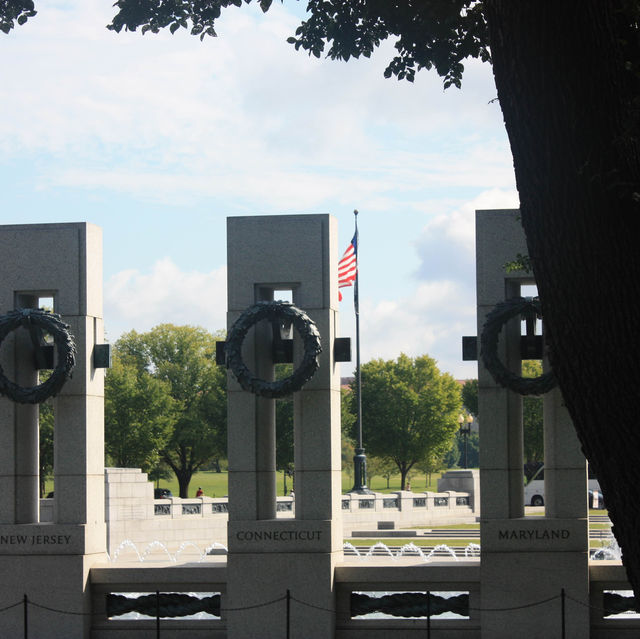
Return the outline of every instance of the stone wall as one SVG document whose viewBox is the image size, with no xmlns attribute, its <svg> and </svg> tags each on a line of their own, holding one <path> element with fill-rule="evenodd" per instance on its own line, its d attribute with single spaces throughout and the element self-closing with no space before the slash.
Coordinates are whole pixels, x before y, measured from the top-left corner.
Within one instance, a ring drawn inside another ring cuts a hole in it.
<svg viewBox="0 0 640 639">
<path fill-rule="evenodd" d="M 105 473 L 105 518 L 107 522 L 107 551 L 111 557 L 137 559 L 137 553 L 152 552 L 155 557 L 161 558 L 167 555 L 200 554 L 213 545 L 227 545 L 228 499 L 207 497 L 183 499 L 175 497 L 167 499 L 154 499 L 153 484 L 140 469 L 122 468 L 106 468 Z M 341 497 L 344 530 L 343 535 L 348 538 L 356 530 L 398 529 L 411 527 L 475 522 L 478 514 L 473 507 L 474 499 L 472 493 L 453 490 L 417 493 L 402 490 L 390 494 L 376 493 L 370 495 L 346 494 Z M 277 503 L 277 518 L 294 518 L 296 501 L 291 497 L 279 497 Z M 51 521 L 54 499 L 41 499 L 40 518 L 42 522 Z M 452 482 L 460 484 L 461 478 L 457 476 L 440 479 L 440 487 L 449 488 Z M 455 471 L 459 473 L 473 473 L 478 471 Z"/>
</svg>

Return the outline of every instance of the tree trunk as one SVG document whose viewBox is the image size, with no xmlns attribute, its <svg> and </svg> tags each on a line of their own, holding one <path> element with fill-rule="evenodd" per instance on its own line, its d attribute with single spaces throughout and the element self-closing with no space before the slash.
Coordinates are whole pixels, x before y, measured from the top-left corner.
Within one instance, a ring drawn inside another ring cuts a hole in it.
<svg viewBox="0 0 640 639">
<path fill-rule="evenodd" d="M 193 474 L 191 471 L 184 469 L 179 469 L 174 471 L 179 485 L 179 497 L 185 499 L 189 497 L 188 492 L 189 485 Z"/>
<path fill-rule="evenodd" d="M 616 12 L 622 1 L 582 0 L 552 2 L 500 0 L 485 0 L 497 90 L 513 154 L 523 222 L 542 305 L 550 359 L 584 451 L 599 480 L 636 599 L 640 601 L 640 544 L 636 543 L 640 525 L 640 430 L 637 415 L 640 351 L 640 305 L 637 300 L 640 281 L 640 253 L 636 242 L 640 194 L 638 139 L 637 69 L 626 70 L 625 60 L 637 61 L 637 54 L 627 57 L 620 47 L 634 43 Z"/>
<path fill-rule="evenodd" d="M 405 491 L 406 479 L 407 475 L 410 469 L 410 466 L 404 462 L 402 462 L 398 464 L 397 463 L 401 478 L 400 486 L 400 490 Z"/>
</svg>

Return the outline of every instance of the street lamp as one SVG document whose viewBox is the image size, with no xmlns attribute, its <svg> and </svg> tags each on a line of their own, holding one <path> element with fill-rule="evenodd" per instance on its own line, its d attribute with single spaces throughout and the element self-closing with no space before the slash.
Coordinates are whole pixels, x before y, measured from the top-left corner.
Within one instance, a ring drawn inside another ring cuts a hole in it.
<svg viewBox="0 0 640 639">
<path fill-rule="evenodd" d="M 466 419 L 461 413 L 458 418 L 459 428 L 460 432 L 464 438 L 464 468 L 467 469 L 468 465 L 467 466 L 468 455 L 467 457 L 468 449 L 468 438 L 471 432 L 471 424 L 474 420 L 473 415 L 467 415 Z"/>
</svg>

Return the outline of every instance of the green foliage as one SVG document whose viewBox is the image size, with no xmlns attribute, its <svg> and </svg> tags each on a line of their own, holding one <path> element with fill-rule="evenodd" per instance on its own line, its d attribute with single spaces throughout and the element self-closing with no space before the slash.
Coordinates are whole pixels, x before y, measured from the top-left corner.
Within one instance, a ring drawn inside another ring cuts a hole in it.
<svg viewBox="0 0 640 639">
<path fill-rule="evenodd" d="M 396 464 L 388 458 L 384 458 L 371 456 L 367 458 L 367 471 L 369 482 L 370 484 L 374 477 L 380 477 L 385 480 L 387 489 L 389 489 L 391 479 L 397 472 Z"/>
<path fill-rule="evenodd" d="M 169 480 L 173 478 L 173 474 L 170 468 L 160 459 L 156 465 L 148 472 L 148 479 L 151 481 L 156 483 L 156 487 L 160 487 L 160 480 Z"/>
<path fill-rule="evenodd" d="M 294 462 L 294 430 L 293 407 L 293 396 L 287 396 L 276 400 L 276 469 L 283 472 L 283 494 L 287 493 L 289 489 L 287 482 L 287 478 L 293 476 Z M 276 367 L 276 379 L 282 379 L 291 375 L 293 367 L 291 364 L 278 364 Z"/>
<path fill-rule="evenodd" d="M 187 496 L 189 483 L 194 472 L 216 456 L 224 456 L 226 449 L 226 371 L 215 364 L 215 343 L 222 335 L 214 336 L 203 328 L 162 324 L 141 335 L 133 331 L 122 336 L 116 345 L 118 353 L 124 363 L 134 366 L 141 375 L 145 372 L 165 385 L 176 411 L 172 423 L 169 437 L 161 451 L 161 458 L 174 472 L 180 484 L 180 496 Z"/>
<path fill-rule="evenodd" d="M 455 465 L 459 467 L 464 467 L 464 457 L 465 445 L 467 449 L 467 468 L 475 468 L 479 467 L 479 432 L 472 432 L 467 436 L 465 444 L 465 436 L 458 432 L 454 441 L 453 448 L 454 452 L 453 456 L 457 457 Z M 453 467 L 448 465 L 447 465 L 447 467 Z"/>
<path fill-rule="evenodd" d="M 476 417 L 478 416 L 478 379 L 472 379 L 465 382 L 462 388 L 462 401 L 465 408 L 470 414 Z"/>
<path fill-rule="evenodd" d="M 352 482 L 354 479 L 354 463 L 355 449 L 354 442 L 352 435 L 356 427 L 356 414 L 352 409 L 352 391 L 348 388 L 341 388 L 341 460 L 343 473 L 347 474 Z M 371 477 L 369 465 L 371 460 L 367 459 L 367 472 L 369 477 Z"/>
<path fill-rule="evenodd" d="M 428 2 L 390 2 L 386 0 L 308 0 L 307 6 L 308 18 L 302 22 L 288 42 L 316 57 L 320 57 L 328 46 L 327 55 L 330 59 L 344 60 L 370 56 L 383 40 L 394 38 L 397 53 L 385 70 L 385 76 L 413 81 L 418 70 L 434 68 L 443 79 L 445 88 L 454 85 L 459 87 L 464 69 L 463 61 L 468 58 L 489 60 L 488 35 L 482 4 L 476 0 L 432 0 Z M 117 32 L 125 30 L 157 33 L 166 27 L 173 33 L 181 28 L 189 29 L 191 34 L 201 37 L 216 36 L 215 23 L 224 8 L 242 6 L 242 0 L 145 0 L 117 0 L 114 6 L 119 10 L 108 28 Z M 265 13 L 271 6 L 271 0 L 260 0 L 260 6 Z"/>
<path fill-rule="evenodd" d="M 523 401 L 524 459 L 529 464 L 536 462 L 542 462 L 544 458 L 543 410 L 543 402 L 542 397 L 536 396 L 524 396 Z M 539 377 L 542 373 L 542 364 L 540 360 L 526 360 L 522 362 L 522 376 L 532 378 Z"/>
<path fill-rule="evenodd" d="M 33 0 L 0 0 L 0 30 L 7 35 L 16 24 L 21 25 L 25 24 L 30 17 L 34 17 L 36 13 Z"/>
<path fill-rule="evenodd" d="M 117 349 L 114 350 L 112 366 L 107 372 L 105 379 L 105 450 L 110 464 L 121 467 L 138 467 L 147 473 L 159 465 L 162 451 L 168 442 L 171 434 L 171 428 L 178 415 L 178 403 L 170 396 L 170 386 L 166 381 L 156 378 L 143 368 L 139 368 L 125 358 L 121 358 Z"/>
<path fill-rule="evenodd" d="M 527 273 L 532 273 L 533 271 L 531 261 L 529 256 L 518 253 L 515 259 L 504 264 L 505 271 L 508 273 L 519 271 L 523 271 Z"/>
<path fill-rule="evenodd" d="M 53 476 L 54 468 L 54 417 L 52 400 L 48 399 L 47 401 L 39 405 L 39 487 L 40 497 L 45 497 L 45 485 L 47 480 Z"/>
<path fill-rule="evenodd" d="M 352 390 L 349 388 L 341 388 L 341 429 L 343 438 L 351 438 L 355 428 L 356 428 L 357 414 L 357 408 L 355 408 L 355 398 L 352 398 Z"/>
<path fill-rule="evenodd" d="M 143 34 L 148 32 L 157 33 L 161 30 L 168 27 L 172 34 L 181 28 L 190 29 L 190 34 L 199 36 L 201 40 L 206 36 L 216 37 L 214 26 L 215 20 L 220 17 L 222 9 L 232 6 L 242 7 L 242 0 L 210 0 L 203 2 L 199 0 L 147 0 L 143 3 L 138 0 L 117 0 L 114 5 L 119 11 L 107 28 L 119 33 L 123 29 L 135 32 L 139 26 Z M 271 0 L 261 0 L 260 4 L 263 11 L 268 10 Z"/>
<path fill-rule="evenodd" d="M 396 361 L 372 360 L 362 366 L 363 441 L 369 455 L 392 460 L 396 465 L 401 476 L 401 485 L 404 490 L 406 476 L 415 464 L 432 456 L 442 455 L 448 450 L 458 428 L 457 418 L 461 408 L 460 387 L 451 375 L 440 373 L 433 359 L 425 355 L 414 359 L 402 354 Z M 355 404 L 355 395 L 351 400 Z"/>
<path fill-rule="evenodd" d="M 425 472 L 429 473 L 432 472 L 429 468 L 433 468 L 433 470 L 439 469 L 444 467 L 447 468 L 457 468 L 462 462 L 462 454 L 459 444 L 460 435 L 458 431 L 455 436 L 448 451 L 442 457 L 435 460 L 436 464 L 427 464 Z"/>
</svg>

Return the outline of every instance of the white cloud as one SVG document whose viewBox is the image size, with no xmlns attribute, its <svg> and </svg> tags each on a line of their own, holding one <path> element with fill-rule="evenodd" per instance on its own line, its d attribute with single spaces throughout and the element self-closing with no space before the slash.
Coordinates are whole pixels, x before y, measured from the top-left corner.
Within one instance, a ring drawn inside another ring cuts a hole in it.
<svg viewBox="0 0 640 639">
<path fill-rule="evenodd" d="M 113 190 L 160 202 L 188 203 L 200 198 L 233 198 L 269 210 L 309 210 L 331 200 L 382 203 L 392 190 L 406 194 L 408 209 L 418 209 L 425 189 L 462 186 L 505 188 L 512 179 L 511 162 L 497 104 L 489 103 L 495 92 L 489 67 L 473 61 L 468 64 L 464 91 L 444 90 L 436 74 L 423 72 L 414 84 L 383 79 L 382 72 L 394 50 L 388 42 L 370 59 L 343 63 L 309 57 L 286 43 L 286 36 L 294 32 L 298 19 L 277 3 L 266 16 L 254 4 L 224 11 L 218 27 L 219 38 L 201 41 L 184 33 L 149 35 L 109 33 L 104 27 L 113 14 L 113 8 L 97 0 L 70 2 L 50 0 L 33 20 L 10 36 L 7 53 L 22 63 L 8 67 L 0 94 L 4 115 L 0 125 L 0 148 L 7 157 L 32 153 L 52 155 L 51 161 L 40 160 L 39 186 Z"/>
<path fill-rule="evenodd" d="M 402 352 L 414 357 L 420 355 L 427 354 L 437 360 L 442 371 L 448 371 L 458 377 L 470 376 L 469 367 L 461 362 L 461 336 L 475 334 L 475 304 L 466 296 L 463 288 L 453 281 L 439 281 L 419 284 L 409 296 L 394 300 L 386 299 L 375 302 L 368 300 L 361 304 L 362 360 L 367 361 L 374 358 L 394 359 Z"/>
<path fill-rule="evenodd" d="M 255 3 L 225 10 L 217 28 L 220 37 L 201 42 L 185 33 L 149 35 L 112 33 L 104 29 L 115 9 L 101 0 L 42 0 L 37 17 L 2 40 L 6 58 L 21 61 L 3 68 L 0 160 L 33 190 L 55 193 L 66 216 L 66 198 L 73 201 L 76 211 L 93 211 L 91 199 L 118 209 L 109 218 L 134 219 L 142 209 L 155 221 L 180 209 L 181 240 L 189 245 L 189 211 L 198 210 L 214 216 L 261 213 L 334 212 L 351 227 L 350 211 L 356 206 L 362 213 L 362 268 L 369 280 L 362 285 L 363 350 L 367 357 L 395 357 L 402 350 L 414 355 L 427 352 L 441 361 L 442 367 L 456 366 L 460 336 L 473 329 L 474 294 L 473 210 L 517 205 L 511 157 L 503 125 L 490 68 L 475 61 L 468 62 L 462 90 L 444 90 L 435 72 L 420 72 L 414 84 L 383 79 L 383 70 L 393 53 L 393 42 L 384 43 L 371 59 L 343 63 L 309 57 L 285 43 L 299 21 L 279 2 L 264 16 Z M 212 330 L 224 327 L 226 302 L 224 269 L 189 271 L 189 256 L 176 245 L 166 248 L 151 222 L 134 255 L 120 255 L 122 264 L 138 267 L 110 275 L 105 288 L 105 313 L 110 339 L 129 329 L 145 330 L 162 321 L 200 324 Z M 132 233 L 127 223 L 106 221 L 112 239 Z M 42 192 L 24 215 L 41 215 Z M 23 192 L 12 195 L 22 213 Z M 353 323 L 345 311 L 343 325 Z M 398 269 L 389 275 L 389 261 Z"/>
<path fill-rule="evenodd" d="M 445 212 L 435 216 L 426 224 L 420 237 L 416 242 L 416 247 L 421 262 L 417 272 L 418 279 L 427 281 L 451 278 L 464 283 L 467 288 L 475 289 L 475 211 L 481 209 L 517 208 L 519 204 L 517 192 L 513 189 L 504 189 L 494 188 L 480 192 L 475 198 Z"/>
<path fill-rule="evenodd" d="M 104 302 L 105 306 L 105 324 L 110 341 L 115 341 L 122 333 L 134 329 L 141 333 L 161 323 L 187 324 L 202 326 L 213 332 L 226 327 L 226 266 L 207 273 L 195 271 L 185 272 L 180 270 L 170 258 L 164 258 L 156 262 L 149 273 L 143 273 L 137 270 L 123 270 L 110 277 L 105 284 Z"/>
</svg>

